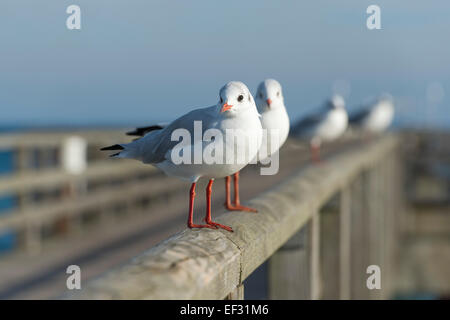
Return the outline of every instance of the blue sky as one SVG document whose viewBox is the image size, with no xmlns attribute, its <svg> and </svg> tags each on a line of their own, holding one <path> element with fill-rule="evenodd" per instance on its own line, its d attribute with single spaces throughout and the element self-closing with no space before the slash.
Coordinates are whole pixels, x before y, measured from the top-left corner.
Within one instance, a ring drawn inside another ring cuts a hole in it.
<svg viewBox="0 0 450 320">
<path fill-rule="evenodd" d="M 291 118 L 295 119 L 313 110 L 336 90 L 343 90 L 339 83 L 349 84 L 344 92 L 350 109 L 356 108 L 361 102 L 382 92 L 390 92 L 397 98 L 397 121 L 406 124 L 450 127 L 449 101 L 450 97 L 450 1 L 333 1 L 220 1 L 70 0 L 1 0 L 0 8 L 0 124 L 32 125 L 140 125 L 173 118 L 195 108 L 216 104 L 219 87 L 231 80 L 242 80 L 253 92 L 261 80 L 272 77 L 282 82 L 287 107 Z M 66 29 L 66 8 L 72 4 L 81 6 L 82 30 Z M 366 25 L 366 9 L 371 3 L 381 6 L 381 30 L 367 30 Z M 441 92 L 438 99 L 430 99 L 427 89 L 431 86 Z"/>
</svg>

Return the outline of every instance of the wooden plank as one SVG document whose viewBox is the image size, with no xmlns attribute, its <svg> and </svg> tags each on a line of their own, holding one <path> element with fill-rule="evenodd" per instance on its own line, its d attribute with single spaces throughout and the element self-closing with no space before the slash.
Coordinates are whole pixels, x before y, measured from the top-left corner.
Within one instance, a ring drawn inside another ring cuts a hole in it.
<svg viewBox="0 0 450 320">
<path fill-rule="evenodd" d="M 380 161 L 397 146 L 398 141 L 395 136 L 386 136 L 381 139 L 339 155 L 319 166 L 312 166 L 300 170 L 281 184 L 253 199 L 249 204 L 258 209 L 259 213 L 239 212 L 229 213 L 218 217 L 216 221 L 233 227 L 233 233 L 222 230 L 201 229 L 185 230 L 168 239 L 129 262 L 84 285 L 82 291 L 68 293 L 67 298 L 94 299 L 223 299 L 238 286 L 260 265 L 265 261 L 307 223 L 318 210 L 337 192 L 373 162 Z"/>
</svg>

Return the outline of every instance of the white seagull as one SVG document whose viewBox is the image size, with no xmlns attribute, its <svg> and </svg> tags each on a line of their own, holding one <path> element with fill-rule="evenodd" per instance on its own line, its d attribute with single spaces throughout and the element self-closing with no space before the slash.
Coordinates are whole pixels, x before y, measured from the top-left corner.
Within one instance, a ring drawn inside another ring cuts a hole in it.
<svg viewBox="0 0 450 320">
<path fill-rule="evenodd" d="M 232 81 L 221 88 L 218 103 L 213 106 L 194 110 L 184 115 L 167 125 L 156 125 L 135 130 L 128 134 L 144 136 L 126 144 L 118 144 L 101 149 L 104 150 L 120 150 L 113 157 L 137 159 L 147 164 L 152 164 L 166 173 L 191 182 L 189 213 L 187 224 L 189 228 L 222 228 L 228 231 L 234 231 L 230 227 L 211 221 L 211 190 L 214 179 L 228 176 L 237 172 L 247 165 L 256 155 L 259 149 L 262 137 L 262 127 L 254 100 L 246 85 L 241 82 Z M 208 178 L 209 182 L 206 190 L 207 198 L 207 206 L 205 220 L 206 224 L 193 224 L 193 210 L 196 184 L 199 178 Z M 207 150 L 214 150 L 215 155 L 221 157 L 223 161 L 205 161 L 204 155 Z M 180 156 L 193 155 L 194 161 L 180 162 L 174 158 L 174 154 Z M 240 139 L 225 139 L 227 131 L 232 132 L 233 130 L 237 131 Z M 180 136 L 187 132 L 191 139 L 188 143 L 180 142 Z M 242 154 L 234 154 L 236 149 L 246 152 L 246 157 L 242 157 Z M 201 134 L 196 133 L 199 123 L 196 121 L 201 121 Z M 200 163 L 195 158 L 198 154 L 200 150 Z"/>
<path fill-rule="evenodd" d="M 343 134 L 347 128 L 348 124 L 348 116 L 345 107 L 345 102 L 342 96 L 338 95 L 334 95 L 320 111 L 301 120 L 295 125 L 295 129 L 293 129 L 293 135 L 305 139 L 309 140 L 313 162 L 317 162 L 320 161 L 320 147 L 323 142 L 330 142 L 335 140 Z"/>
<path fill-rule="evenodd" d="M 392 122 L 394 115 L 394 109 L 393 98 L 389 94 L 385 94 L 377 99 L 377 101 L 367 108 L 365 108 L 353 114 L 350 118 L 350 122 L 353 126 L 361 128 L 364 131 L 369 133 L 374 134 L 380 133 L 384 131 L 389 127 Z"/>
<path fill-rule="evenodd" d="M 288 115 L 284 103 L 282 88 L 279 82 L 273 79 L 267 79 L 259 84 L 255 98 L 256 105 L 261 116 L 261 121 L 262 127 L 265 132 L 262 138 L 260 153 L 258 154 L 259 160 L 263 160 L 279 150 L 288 137 L 290 124 Z M 240 204 L 239 191 L 239 171 L 233 175 L 234 181 L 234 201 L 232 205 L 231 200 L 230 190 L 231 186 L 231 176 L 226 177 L 226 201 L 225 206 L 228 210 L 235 211 L 244 211 L 257 212 L 257 210 L 252 208 L 246 207 Z M 261 149 L 264 149 L 263 154 L 261 154 Z M 270 144 L 274 141 L 274 145 Z"/>
</svg>

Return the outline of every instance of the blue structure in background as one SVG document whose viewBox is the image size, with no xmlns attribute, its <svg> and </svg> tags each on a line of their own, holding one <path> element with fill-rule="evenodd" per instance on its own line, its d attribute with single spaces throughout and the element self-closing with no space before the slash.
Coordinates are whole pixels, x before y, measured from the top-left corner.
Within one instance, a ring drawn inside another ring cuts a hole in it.
<svg viewBox="0 0 450 320">
<path fill-rule="evenodd" d="M 15 232 L 12 231 L 0 232 L 0 255 L 5 252 L 10 251 L 16 244 L 17 238 Z M 14 170 L 13 153 L 9 151 L 0 151 L 0 175 L 6 174 L 11 172 Z M 5 214 L 16 205 L 15 197 L 11 196 L 0 196 L 0 215 Z"/>
</svg>

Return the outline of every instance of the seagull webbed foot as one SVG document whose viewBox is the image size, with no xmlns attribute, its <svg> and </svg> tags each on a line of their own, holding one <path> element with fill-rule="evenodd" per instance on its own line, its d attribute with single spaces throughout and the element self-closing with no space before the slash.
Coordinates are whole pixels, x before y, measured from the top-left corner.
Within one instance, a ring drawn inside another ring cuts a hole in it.
<svg viewBox="0 0 450 320">
<path fill-rule="evenodd" d="M 240 205 L 233 205 L 225 203 L 225 206 L 227 210 L 232 211 L 239 211 L 252 212 L 257 213 L 258 211 L 258 210 L 253 208 L 244 206 L 239 204 Z"/>
<path fill-rule="evenodd" d="M 220 224 L 221 223 L 217 223 L 212 221 L 206 221 L 207 224 L 212 226 L 216 228 L 221 228 L 230 232 L 234 232 L 232 228 L 228 226 Z"/>
<path fill-rule="evenodd" d="M 217 227 L 211 224 L 188 224 L 188 227 L 191 228 L 204 228 L 217 229 Z"/>
</svg>

